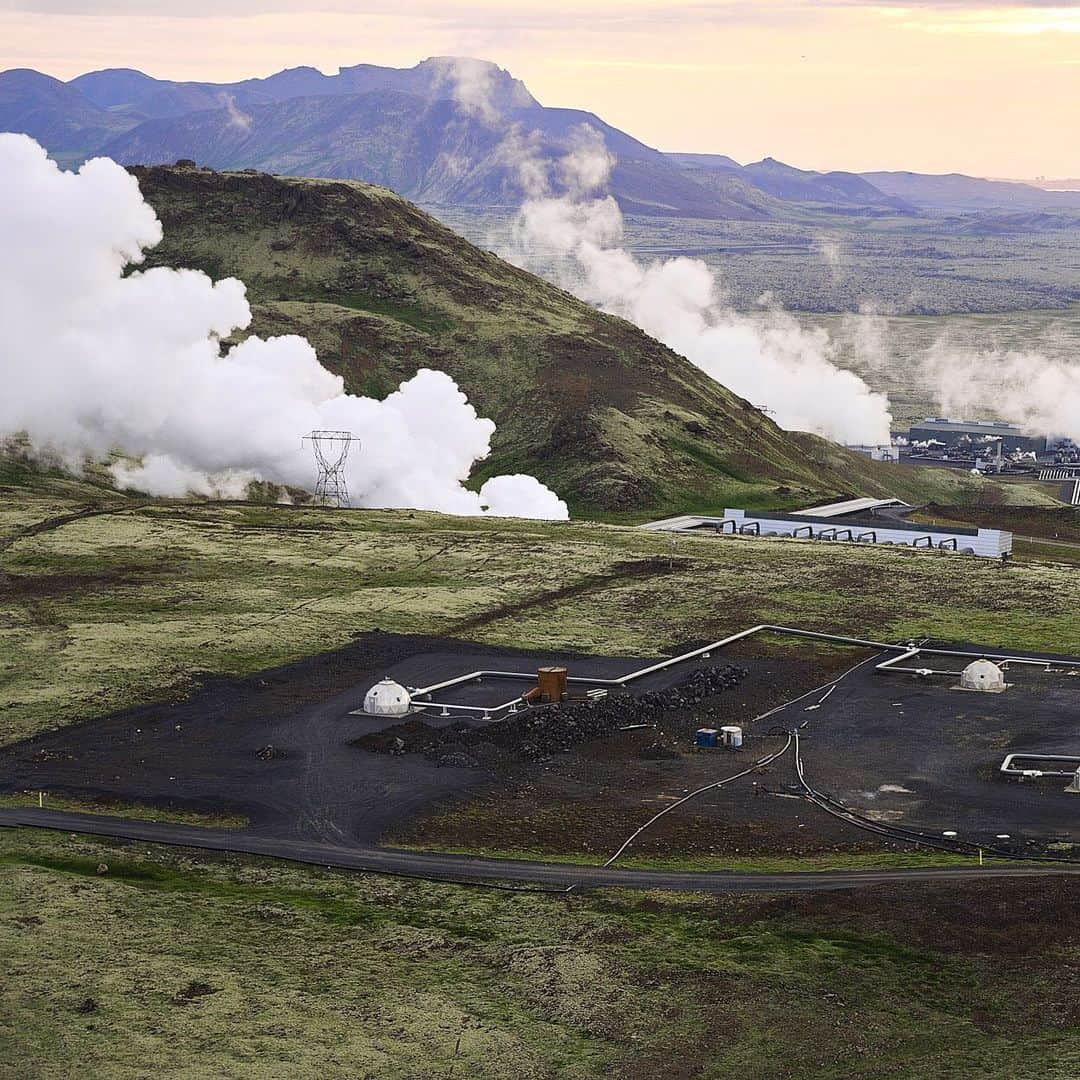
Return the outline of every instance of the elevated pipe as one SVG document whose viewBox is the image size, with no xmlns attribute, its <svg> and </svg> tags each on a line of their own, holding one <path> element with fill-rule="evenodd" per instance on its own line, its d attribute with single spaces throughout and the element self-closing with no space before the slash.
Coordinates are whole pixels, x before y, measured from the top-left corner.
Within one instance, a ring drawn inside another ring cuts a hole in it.
<svg viewBox="0 0 1080 1080">
<path fill-rule="evenodd" d="M 917 646 L 913 643 L 896 644 L 772 624 L 759 624 L 714 642 L 614 678 L 574 676 L 567 680 L 599 686 L 625 687 L 629 683 L 762 633 L 791 636 L 843 645 L 898 653 L 875 666 L 878 672 L 919 674 L 926 669 L 904 668 L 897 665 L 918 655 L 957 657 L 989 660 L 1007 665 L 1022 664 L 1050 668 L 1056 665 L 1080 667 L 1080 657 L 1054 660 L 1015 656 L 1008 654 Z M 410 688 L 410 695 L 421 696 L 485 677 L 535 680 L 532 673 L 479 670 L 423 688 Z M 957 675 L 961 673 L 950 671 L 936 671 L 932 674 Z"/>
</svg>

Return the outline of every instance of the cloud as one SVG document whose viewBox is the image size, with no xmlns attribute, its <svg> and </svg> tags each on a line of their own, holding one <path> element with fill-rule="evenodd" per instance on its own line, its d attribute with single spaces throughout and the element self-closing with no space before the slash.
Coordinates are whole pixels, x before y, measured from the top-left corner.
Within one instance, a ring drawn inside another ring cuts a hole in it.
<svg viewBox="0 0 1080 1080">
<path fill-rule="evenodd" d="M 237 106 L 234 96 L 229 93 L 222 93 L 218 98 L 229 114 L 228 126 L 246 132 L 250 129 L 253 121 L 251 116 L 245 113 Z"/>
<path fill-rule="evenodd" d="M 492 123 L 500 117 L 493 101 L 495 69 L 491 63 L 482 60 L 466 57 L 437 57 L 430 61 L 440 69 L 436 85 L 443 83 L 450 84 L 454 101 L 464 113 Z"/>
<path fill-rule="evenodd" d="M 161 239 L 162 228 L 131 175 L 107 158 L 92 159 L 76 173 L 61 172 L 32 138 L 0 133 L 0 173 L 5 179 L 5 197 L 0 202 L 0 368 L 4 373 L 4 392 L 0 399 L 0 435 L 27 434 L 34 446 L 73 461 L 120 451 L 128 458 L 113 470 L 118 483 L 162 494 L 239 494 L 251 479 L 311 489 L 314 469 L 310 450 L 301 446 L 301 437 L 314 429 L 347 430 L 360 437 L 361 448 L 347 460 L 347 481 L 355 503 L 369 506 L 414 507 L 460 514 L 484 513 L 566 518 L 566 505 L 531 476 L 496 477 L 477 493 L 463 486 L 474 464 L 488 455 L 495 424 L 479 416 L 449 375 L 424 368 L 382 401 L 345 394 L 341 378 L 321 366 L 310 343 L 300 336 L 250 337 L 223 353 L 220 341 L 252 320 L 243 282 L 230 278 L 215 282 L 201 272 L 163 268 L 124 272 Z"/>
<path fill-rule="evenodd" d="M 991 402 L 996 413 L 1034 433 L 1080 440 L 1080 364 L 1054 360 L 1035 350 L 971 349 L 942 337 L 921 358 L 922 371 L 935 390 L 942 416 L 973 416 Z"/>
<path fill-rule="evenodd" d="M 623 223 L 618 205 L 612 197 L 595 197 L 614 161 L 598 131 L 583 126 L 557 170 L 565 195 L 534 195 L 523 204 L 503 249 L 508 258 L 552 278 L 560 285 L 606 311 L 628 319 L 754 405 L 767 409 L 781 427 L 815 432 L 840 442 L 877 444 L 889 441 L 891 418 L 886 397 L 873 392 L 859 377 L 834 365 L 836 348 L 825 331 L 804 331 L 792 317 L 767 300 L 760 320 L 741 315 L 723 306 L 718 283 L 704 261 L 684 257 L 641 263 L 622 247 Z"/>
</svg>

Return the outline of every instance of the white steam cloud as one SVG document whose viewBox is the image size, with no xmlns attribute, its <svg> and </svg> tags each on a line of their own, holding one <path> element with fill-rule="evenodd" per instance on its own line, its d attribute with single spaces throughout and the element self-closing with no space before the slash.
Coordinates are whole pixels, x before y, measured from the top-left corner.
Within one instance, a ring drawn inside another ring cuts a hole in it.
<svg viewBox="0 0 1080 1080">
<path fill-rule="evenodd" d="M 977 350 L 959 346 L 940 338 L 923 356 L 921 364 L 924 375 L 935 389 L 942 415 L 972 417 L 992 402 L 994 412 L 1034 433 L 1080 441 L 1080 365 L 1051 359 L 1040 353 L 1011 350 Z"/>
<path fill-rule="evenodd" d="M 131 176 L 109 159 L 90 160 L 77 174 L 61 172 L 29 137 L 0 133 L 0 171 L 5 196 L 0 202 L 0 333 L 0 434 L 26 433 L 36 447 L 53 449 L 73 460 L 118 449 L 135 460 L 114 468 L 118 483 L 162 494 L 241 495 L 251 479 L 310 488 L 314 469 L 311 452 L 301 446 L 301 436 L 314 429 L 347 429 L 361 438 L 363 448 L 349 459 L 347 479 L 354 501 L 369 506 L 425 508 L 460 514 L 485 513 L 565 519 L 567 506 L 532 476 L 496 476 L 476 494 L 462 486 L 474 463 L 487 455 L 495 424 L 480 417 L 447 374 L 423 369 L 383 401 L 344 394 L 342 380 L 321 366 L 311 345 L 302 337 L 250 338 L 222 354 L 220 339 L 251 323 L 243 283 L 231 278 L 214 283 L 201 272 L 161 268 L 123 273 L 161 238 L 161 226 Z"/>
<path fill-rule="evenodd" d="M 557 198 L 532 142 L 520 138 L 504 152 L 519 155 L 520 183 L 528 196 L 512 228 L 506 257 L 551 277 L 578 296 L 628 320 L 683 355 L 708 374 L 755 405 L 768 409 L 783 428 L 810 431 L 843 443 L 888 443 L 891 419 L 886 396 L 872 391 L 858 376 L 835 366 L 836 348 L 825 331 L 804 331 L 794 318 L 764 299 L 765 319 L 745 317 L 724 306 L 716 279 L 703 261 L 682 257 L 642 264 L 621 246 L 624 221 L 613 197 L 599 197 L 613 161 L 596 130 L 583 125 L 556 171 Z"/>
<path fill-rule="evenodd" d="M 224 93 L 219 96 L 219 99 L 229 115 L 229 126 L 244 132 L 249 131 L 253 122 L 251 116 L 245 113 L 237 106 L 234 96 L 228 93 Z"/>
<path fill-rule="evenodd" d="M 493 100 L 495 70 L 490 63 L 474 58 L 464 57 L 433 57 L 431 62 L 437 65 L 439 81 L 450 83 L 454 101 L 463 113 L 490 122 L 496 121 L 499 115 Z"/>
</svg>

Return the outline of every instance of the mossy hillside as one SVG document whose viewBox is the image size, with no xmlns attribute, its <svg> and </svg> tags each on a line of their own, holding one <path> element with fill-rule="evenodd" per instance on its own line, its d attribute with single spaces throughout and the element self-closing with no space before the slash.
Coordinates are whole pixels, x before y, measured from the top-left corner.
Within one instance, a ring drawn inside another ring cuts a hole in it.
<svg viewBox="0 0 1080 1080">
<path fill-rule="evenodd" d="M 115 499 L 87 487 L 85 500 L 71 500 L 69 483 L 45 479 L 40 490 L 8 487 L 0 504 L 0 718 L 3 742 L 128 706 L 189 693 L 202 673 L 245 674 L 340 646 L 364 630 L 443 635 L 515 647 L 636 656 L 681 642 L 719 637 L 765 621 L 888 640 L 927 636 L 996 646 L 1080 653 L 1080 584 L 1072 566 L 1031 560 L 1003 568 L 995 562 L 930 552 L 751 538 L 679 537 L 608 525 L 455 517 L 408 511 L 338 511 L 243 504 L 200 504 Z M 75 517 L 88 508 L 111 512 Z"/>
<path fill-rule="evenodd" d="M 185 1075 L 536 1078 L 622 1076 L 777 1077 L 777 1061 L 797 1061 L 799 1077 L 831 1078 L 890 1076 L 920 1080 L 928 1074 L 1001 1079 L 1072 1076 L 1080 1059 L 1075 1012 L 1060 980 L 1076 961 L 1075 896 L 1064 880 L 895 888 L 799 897 L 715 896 L 604 892 L 552 897 L 346 874 L 259 860 L 210 856 L 26 830 L 0 832 L 0 945 L 7 960 L 0 996 L 0 1071 L 22 1076 L 29 1060 L 39 1076 L 175 1074 L 180 1051 Z M 1026 1017 L 1021 1038 L 1014 1027 L 1018 1010 Z"/>
<path fill-rule="evenodd" d="M 438 367 L 453 376 L 478 409 L 498 424 L 491 457 L 479 468 L 475 482 L 495 473 L 526 470 L 558 489 L 578 514 L 655 514 L 692 505 L 776 503 L 778 486 L 803 499 L 855 489 L 867 494 L 916 493 L 923 499 L 966 501 L 956 488 L 978 492 L 982 485 L 949 481 L 922 471 L 905 473 L 782 431 L 759 411 L 629 323 L 607 315 L 464 240 L 398 196 L 361 183 L 157 167 L 132 170 L 163 223 L 165 240 L 148 254 L 147 265 L 198 267 L 216 278 L 233 274 L 246 282 L 255 315 L 250 333 L 300 333 L 311 339 L 324 366 L 342 375 L 348 391 L 383 396 L 423 366 Z"/>
</svg>

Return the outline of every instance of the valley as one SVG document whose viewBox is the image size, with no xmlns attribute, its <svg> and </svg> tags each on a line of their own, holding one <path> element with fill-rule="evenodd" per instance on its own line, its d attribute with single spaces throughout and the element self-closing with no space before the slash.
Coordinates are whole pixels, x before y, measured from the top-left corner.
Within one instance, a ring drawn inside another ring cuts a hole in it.
<svg viewBox="0 0 1080 1080">
<path fill-rule="evenodd" d="M 28 65 L 0 71 L 0 1077 L 753 1080 L 1042 1080 L 1080 1074 L 1080 506 L 1070 506 L 1068 443 L 1080 414 L 1080 191 L 955 173 L 800 169 L 772 157 L 661 151 L 585 109 L 546 105 L 496 63 L 430 55 L 409 67 L 276 68 L 268 59 L 256 77 L 157 77 L 127 66 L 56 76 Z M 975 460 L 881 461 L 886 440 L 955 396 L 967 416 L 1025 422 L 1043 458 L 1010 472 Z M 804 88 L 837 66 L 799 18 L 782 112 L 802 127 Z M 678 107 L 708 113 L 716 146 L 740 117 L 706 98 L 709 66 L 674 52 L 659 67 L 696 91 Z M 243 71 L 275 11 L 244 20 Z M 846 106 L 817 131 L 856 143 Z M 528 12 L 528 35 L 571 13 Z M 603 34 L 659 13 L 598 19 Z M 771 74 L 748 108 L 767 117 Z M 721 5 L 726 50 L 739 5 Z"/>
</svg>

